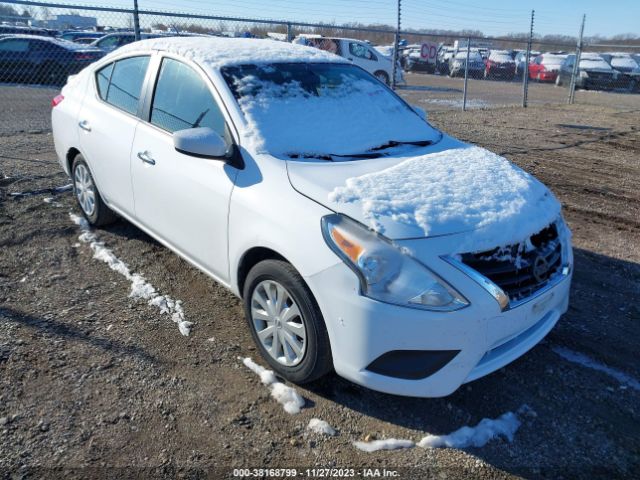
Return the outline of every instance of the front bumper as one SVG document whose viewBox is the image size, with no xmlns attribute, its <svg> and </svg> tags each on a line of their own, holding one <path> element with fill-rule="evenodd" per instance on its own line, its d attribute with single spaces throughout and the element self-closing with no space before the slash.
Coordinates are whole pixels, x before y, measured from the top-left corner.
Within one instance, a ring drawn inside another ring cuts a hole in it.
<svg viewBox="0 0 640 480">
<path fill-rule="evenodd" d="M 463 384 L 488 374 L 515 360 L 533 347 L 548 333 L 568 307 L 571 273 L 551 288 L 512 309 L 502 311 L 494 298 L 466 275 L 452 267 L 446 276 L 472 302 L 469 307 L 449 313 L 434 312 L 386 304 L 360 295 L 358 280 L 350 269 L 343 264 L 339 264 L 315 275 L 305 278 L 317 300 L 324 317 L 330 337 L 335 370 L 340 375 L 356 383 L 372 389 L 393 394 L 420 397 L 439 397 L 449 395 Z M 460 351 L 448 363 L 431 375 L 420 379 L 408 379 L 378 374 L 366 369 L 373 362 L 385 353 L 398 350 L 437 351 Z"/>
</svg>

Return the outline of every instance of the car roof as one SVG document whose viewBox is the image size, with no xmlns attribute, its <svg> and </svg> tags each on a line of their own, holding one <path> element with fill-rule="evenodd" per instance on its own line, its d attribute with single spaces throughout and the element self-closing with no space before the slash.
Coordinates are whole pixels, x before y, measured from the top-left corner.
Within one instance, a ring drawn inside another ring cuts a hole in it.
<svg viewBox="0 0 640 480">
<path fill-rule="evenodd" d="M 317 48 L 268 39 L 212 37 L 160 37 L 131 43 L 114 51 L 111 55 L 120 55 L 124 53 L 144 50 L 148 51 L 159 50 L 185 57 L 213 68 L 218 68 L 229 65 L 248 64 L 265 64 L 277 62 L 290 62 L 349 63 L 341 57 Z"/>
</svg>

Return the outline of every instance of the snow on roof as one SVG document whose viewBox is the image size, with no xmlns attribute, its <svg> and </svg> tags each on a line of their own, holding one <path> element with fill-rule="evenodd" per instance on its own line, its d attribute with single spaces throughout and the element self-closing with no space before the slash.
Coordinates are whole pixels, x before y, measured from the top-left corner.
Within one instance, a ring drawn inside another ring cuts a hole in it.
<svg viewBox="0 0 640 480">
<path fill-rule="evenodd" d="M 357 203 L 361 205 L 363 215 L 373 229 L 384 234 L 384 223 L 389 219 L 420 229 L 425 236 L 440 235 L 449 233 L 475 231 L 462 247 L 477 251 L 520 242 L 541 230 L 556 219 L 560 212 L 560 204 L 547 188 L 532 176 L 498 155 L 479 147 L 471 146 L 464 148 L 452 148 L 439 152 L 410 158 L 387 169 L 347 179 L 345 185 L 337 187 L 329 195 L 329 201 L 337 203 Z"/>
<path fill-rule="evenodd" d="M 165 51 L 188 58 L 201 64 L 205 64 L 212 68 L 219 68 L 226 65 L 249 64 L 261 64 L 277 62 L 337 62 L 346 63 L 345 59 L 320 49 L 268 39 L 233 38 L 213 37 L 170 37 L 142 40 L 122 47 L 116 50 L 117 54 L 130 51 L 149 50 L 158 50 Z"/>
</svg>

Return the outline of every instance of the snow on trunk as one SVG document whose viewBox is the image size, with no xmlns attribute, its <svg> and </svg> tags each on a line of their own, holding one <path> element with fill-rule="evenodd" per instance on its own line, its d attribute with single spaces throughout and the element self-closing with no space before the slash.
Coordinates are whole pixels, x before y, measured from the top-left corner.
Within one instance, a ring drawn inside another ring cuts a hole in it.
<svg viewBox="0 0 640 480">
<path fill-rule="evenodd" d="M 116 257 L 114 253 L 98 240 L 96 235 L 92 231 L 86 219 L 70 212 L 70 219 L 80 227 L 81 233 L 78 239 L 83 243 L 88 244 L 93 252 L 93 258 L 104 262 L 113 270 L 125 277 L 131 283 L 130 298 L 146 300 L 148 304 L 159 309 L 161 314 L 167 314 L 178 326 L 180 332 L 184 337 L 189 335 L 192 322 L 186 321 L 181 301 L 173 299 L 167 295 L 162 295 L 140 274 L 131 272 L 125 263 Z"/>
<path fill-rule="evenodd" d="M 281 404 L 286 412 L 290 414 L 297 414 L 305 404 L 304 400 L 295 389 L 278 381 L 273 371 L 268 370 L 254 362 L 251 358 L 247 357 L 243 359 L 239 357 L 242 361 L 244 365 L 260 377 L 261 382 L 271 390 L 271 395 L 277 402 Z"/>
</svg>

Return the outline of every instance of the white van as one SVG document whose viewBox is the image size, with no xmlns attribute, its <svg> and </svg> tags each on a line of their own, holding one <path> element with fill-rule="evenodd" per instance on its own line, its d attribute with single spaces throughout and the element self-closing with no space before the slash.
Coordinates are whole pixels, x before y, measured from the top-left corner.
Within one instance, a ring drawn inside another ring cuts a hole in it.
<svg viewBox="0 0 640 480">
<path fill-rule="evenodd" d="M 377 51 L 366 42 L 354 39 L 329 37 L 325 37 L 317 35 L 302 35 L 296 37 L 292 42 L 298 44 L 315 47 L 335 54 L 346 58 L 370 73 L 389 86 L 393 74 L 393 60 Z M 402 71 L 399 65 L 396 71 L 396 83 L 404 83 Z"/>
</svg>

